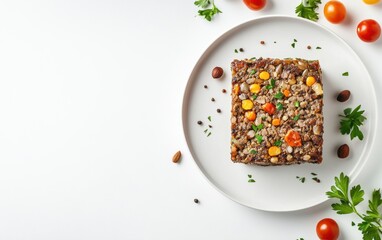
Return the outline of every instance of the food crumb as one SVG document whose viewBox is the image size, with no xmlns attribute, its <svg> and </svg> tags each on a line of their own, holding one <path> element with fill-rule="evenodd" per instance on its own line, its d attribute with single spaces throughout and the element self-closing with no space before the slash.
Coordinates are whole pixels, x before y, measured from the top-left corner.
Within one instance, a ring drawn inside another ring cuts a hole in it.
<svg viewBox="0 0 382 240">
<path fill-rule="evenodd" d="M 198 204 L 199 202 L 199 200 L 195 198 L 194 201 L 194 203 Z"/>
<path fill-rule="evenodd" d="M 208 125 L 210 129 L 211 127 L 212 129 L 212 125 Z"/>
<path fill-rule="evenodd" d="M 214 102 L 216 100 L 213 98 L 211 98 L 211 101 Z"/>
<path fill-rule="evenodd" d="M 221 109 L 217 109 L 217 112 L 220 113 L 221 113 Z"/>
<path fill-rule="evenodd" d="M 309 46 L 308 44 L 307 49 L 309 49 L 310 51 L 311 47 L 310 44 Z"/>
<path fill-rule="evenodd" d="M 222 89 L 222 92 L 225 93 L 227 92 L 226 89 Z"/>
<path fill-rule="evenodd" d="M 264 45 L 265 43 L 265 41 L 261 41 L 260 44 Z"/>
<path fill-rule="evenodd" d="M 239 49 L 240 52 L 244 52 L 244 49 L 242 48 Z"/>
<path fill-rule="evenodd" d="M 209 87 L 206 85 L 204 85 L 204 88 L 207 89 Z"/>
<path fill-rule="evenodd" d="M 203 122 L 199 120 L 200 121 L 197 121 L 198 126 L 199 125 L 202 125 L 203 123 Z"/>
</svg>

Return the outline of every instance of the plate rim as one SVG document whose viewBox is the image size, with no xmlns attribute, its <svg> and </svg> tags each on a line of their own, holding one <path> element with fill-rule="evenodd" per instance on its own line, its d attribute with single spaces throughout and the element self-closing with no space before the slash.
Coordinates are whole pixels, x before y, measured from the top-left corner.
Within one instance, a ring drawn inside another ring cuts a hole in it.
<svg viewBox="0 0 382 240">
<path fill-rule="evenodd" d="M 243 206 L 253 209 L 269 212 L 292 212 L 305 210 L 317 206 L 322 205 L 330 199 L 327 198 L 321 202 L 312 204 L 299 208 L 280 209 L 264 208 L 255 207 L 255 206 L 247 204 L 233 197 L 221 189 L 208 177 L 203 169 L 199 165 L 195 159 L 195 154 L 190 147 L 190 140 L 186 133 L 186 111 L 187 99 L 189 99 L 188 95 L 190 94 L 188 90 L 192 84 L 192 78 L 196 73 L 197 68 L 209 53 L 213 47 L 217 44 L 224 38 L 228 36 L 233 32 L 247 25 L 253 24 L 262 20 L 279 18 L 277 19 L 290 19 L 299 21 L 314 25 L 317 27 L 322 29 L 329 33 L 342 43 L 361 65 L 362 70 L 367 73 L 367 78 L 369 78 L 372 89 L 372 98 L 374 103 L 374 113 L 373 120 L 370 124 L 370 128 L 372 130 L 378 120 L 378 115 L 377 100 L 374 81 L 371 77 L 369 72 L 362 60 L 351 46 L 341 37 L 332 30 L 325 26 L 318 23 L 300 17 L 276 14 L 272 15 L 260 16 L 255 18 L 238 24 L 223 32 L 219 37 L 212 41 L 202 53 L 194 65 L 188 78 L 183 93 L 181 114 L 182 122 L 183 136 L 194 163 L 197 167 L 202 175 L 212 187 L 229 199 Z M 349 184 L 352 184 L 362 171 L 366 163 L 369 160 L 376 138 L 375 130 L 368 133 L 373 135 L 368 139 L 370 142 L 365 143 L 364 161 L 358 162 L 359 167 L 357 169 L 353 169 L 349 174 L 351 177 Z"/>
</svg>

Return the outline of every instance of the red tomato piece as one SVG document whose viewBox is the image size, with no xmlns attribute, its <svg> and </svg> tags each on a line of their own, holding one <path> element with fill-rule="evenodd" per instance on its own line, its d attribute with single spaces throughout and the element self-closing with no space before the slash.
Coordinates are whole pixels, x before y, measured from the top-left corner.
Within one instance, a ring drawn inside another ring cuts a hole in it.
<svg viewBox="0 0 382 240">
<path fill-rule="evenodd" d="M 276 109 L 275 105 L 271 103 L 267 103 L 263 105 L 263 110 L 269 114 L 272 115 L 275 113 Z"/>
</svg>

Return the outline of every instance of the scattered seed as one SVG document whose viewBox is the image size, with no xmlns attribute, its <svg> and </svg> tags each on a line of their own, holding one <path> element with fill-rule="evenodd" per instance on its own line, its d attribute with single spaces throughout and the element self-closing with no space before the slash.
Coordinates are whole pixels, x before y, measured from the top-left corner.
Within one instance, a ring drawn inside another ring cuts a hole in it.
<svg viewBox="0 0 382 240">
<path fill-rule="evenodd" d="M 222 92 L 225 93 L 227 92 L 226 89 L 222 89 Z"/>
<path fill-rule="evenodd" d="M 244 52 L 244 49 L 242 48 L 239 49 L 240 52 Z"/>
<path fill-rule="evenodd" d="M 194 201 L 194 203 L 198 204 L 199 202 L 199 200 L 195 198 Z"/>
<path fill-rule="evenodd" d="M 274 41 L 275 44 L 278 42 Z"/>
<path fill-rule="evenodd" d="M 220 113 L 221 113 L 221 109 L 217 109 L 217 112 Z"/>
<path fill-rule="evenodd" d="M 309 49 L 310 51 L 311 47 L 310 44 L 309 46 L 308 44 L 307 49 Z"/>
<path fill-rule="evenodd" d="M 320 179 L 316 178 L 318 177 L 313 177 L 312 180 L 317 181 L 315 182 L 320 183 Z"/>
<path fill-rule="evenodd" d="M 203 123 L 203 122 L 199 120 L 200 121 L 197 121 L 198 126 L 199 125 L 202 125 Z"/>
<path fill-rule="evenodd" d="M 212 125 L 208 125 L 210 129 L 211 127 L 212 129 Z"/>
<path fill-rule="evenodd" d="M 213 98 L 211 98 L 211 101 L 214 102 L 216 100 Z"/>
<path fill-rule="evenodd" d="M 204 85 L 204 88 L 207 89 L 209 87 L 206 85 Z"/>
<path fill-rule="evenodd" d="M 261 41 L 260 44 L 264 45 L 266 43 L 263 41 Z"/>
<path fill-rule="evenodd" d="M 176 163 L 179 162 L 179 161 L 181 157 L 181 151 L 178 151 L 173 155 L 172 162 Z"/>
</svg>

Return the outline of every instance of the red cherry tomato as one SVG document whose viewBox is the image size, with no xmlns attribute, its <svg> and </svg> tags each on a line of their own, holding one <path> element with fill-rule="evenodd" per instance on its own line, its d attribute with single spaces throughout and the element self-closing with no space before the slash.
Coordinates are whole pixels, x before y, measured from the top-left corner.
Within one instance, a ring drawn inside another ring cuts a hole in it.
<svg viewBox="0 0 382 240">
<path fill-rule="evenodd" d="M 324 15 L 327 20 L 332 23 L 337 24 L 341 22 L 345 19 L 346 15 L 346 9 L 344 5 L 339 1 L 333 0 L 335 1 L 330 1 L 325 4 L 324 9 Z"/>
<path fill-rule="evenodd" d="M 249 8 L 252 10 L 256 10 L 254 11 L 261 10 L 266 4 L 266 0 L 243 0 L 244 4 Z"/>
<path fill-rule="evenodd" d="M 375 20 L 371 19 L 367 19 L 360 22 L 357 27 L 357 33 L 359 37 L 362 41 L 369 42 L 373 42 L 377 40 L 380 37 L 381 33 L 381 28 L 379 24 Z"/>
<path fill-rule="evenodd" d="M 324 218 L 318 222 L 316 228 L 316 232 L 318 236 L 321 240 L 337 240 L 339 236 L 339 227 L 335 220 L 334 220 L 330 218 Z"/>
</svg>

